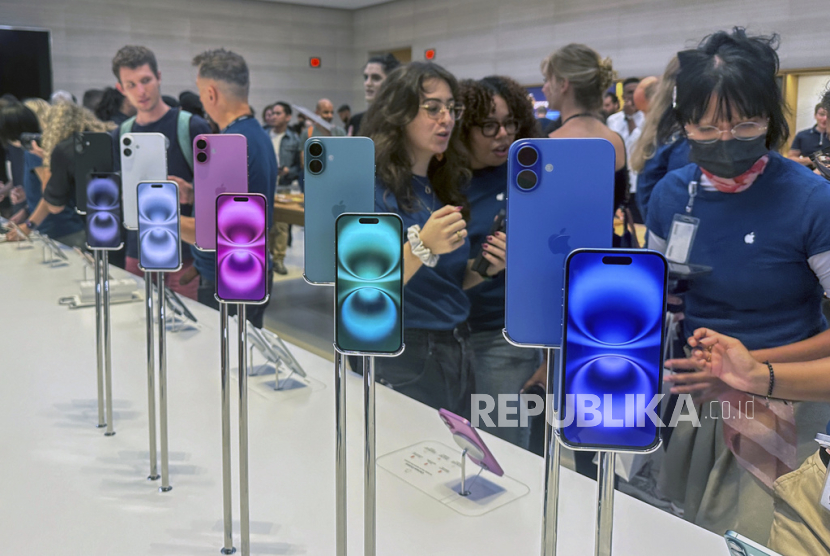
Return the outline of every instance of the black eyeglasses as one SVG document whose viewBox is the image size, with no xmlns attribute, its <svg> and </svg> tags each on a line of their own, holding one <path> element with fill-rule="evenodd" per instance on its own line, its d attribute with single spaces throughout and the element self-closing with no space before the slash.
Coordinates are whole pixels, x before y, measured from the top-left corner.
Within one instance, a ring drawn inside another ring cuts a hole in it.
<svg viewBox="0 0 830 556">
<path fill-rule="evenodd" d="M 499 129 L 503 127 L 508 135 L 514 134 L 518 131 L 519 125 L 517 121 L 513 119 L 509 119 L 503 122 L 499 122 L 496 120 L 486 120 L 474 125 L 481 128 L 483 137 L 494 137 L 499 133 Z"/>
</svg>

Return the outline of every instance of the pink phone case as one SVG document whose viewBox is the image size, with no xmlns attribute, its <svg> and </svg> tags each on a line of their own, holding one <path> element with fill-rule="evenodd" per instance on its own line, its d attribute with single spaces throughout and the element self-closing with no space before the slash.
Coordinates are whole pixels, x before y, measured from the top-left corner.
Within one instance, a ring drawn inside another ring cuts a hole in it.
<svg viewBox="0 0 830 556">
<path fill-rule="evenodd" d="M 216 250 L 216 198 L 223 193 L 248 193 L 247 156 L 247 139 L 241 134 L 200 134 L 194 140 L 194 207 L 196 246 L 199 250 Z"/>
<path fill-rule="evenodd" d="M 465 441 L 470 443 L 476 447 L 483 453 L 483 457 L 480 458 L 468 451 L 467 457 L 476 464 L 498 476 L 503 476 L 504 472 L 486 445 L 468 420 L 443 408 L 439 410 L 439 415 L 454 436 L 458 435 Z"/>
</svg>

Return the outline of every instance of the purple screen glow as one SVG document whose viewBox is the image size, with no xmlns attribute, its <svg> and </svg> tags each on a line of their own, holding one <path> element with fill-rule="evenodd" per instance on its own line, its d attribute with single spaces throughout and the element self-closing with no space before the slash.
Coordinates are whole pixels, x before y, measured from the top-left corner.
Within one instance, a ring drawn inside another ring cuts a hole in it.
<svg viewBox="0 0 830 556">
<path fill-rule="evenodd" d="M 267 268 L 266 253 L 266 216 L 265 197 L 257 194 L 228 194 L 217 197 L 217 219 L 216 223 L 217 237 L 217 296 L 224 301 L 247 301 L 254 302 L 263 301 L 266 296 L 266 272 Z M 248 199 L 243 202 L 237 199 Z"/>
</svg>

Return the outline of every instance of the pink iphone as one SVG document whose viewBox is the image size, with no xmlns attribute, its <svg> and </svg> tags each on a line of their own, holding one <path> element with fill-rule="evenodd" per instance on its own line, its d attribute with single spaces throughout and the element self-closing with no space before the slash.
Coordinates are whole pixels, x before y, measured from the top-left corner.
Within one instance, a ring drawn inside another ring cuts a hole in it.
<svg viewBox="0 0 830 556">
<path fill-rule="evenodd" d="M 267 249 L 266 199 L 264 195 L 254 194 L 220 194 L 216 200 L 216 227 L 217 231 L 216 248 L 216 296 L 221 301 L 228 302 L 258 304 L 264 303 L 268 298 L 266 285 L 268 256 Z"/>
<path fill-rule="evenodd" d="M 247 156 L 247 139 L 241 134 L 200 134 L 194 140 L 194 192 L 195 242 L 197 249 L 210 251 L 216 249 L 216 198 L 223 193 L 248 193 Z"/>
<path fill-rule="evenodd" d="M 468 420 L 449 411 L 443 408 L 438 411 L 441 418 L 453 435 L 454 439 L 459 446 L 467 450 L 467 456 L 474 463 L 498 476 L 503 476 L 504 472 L 486 445 Z"/>
</svg>

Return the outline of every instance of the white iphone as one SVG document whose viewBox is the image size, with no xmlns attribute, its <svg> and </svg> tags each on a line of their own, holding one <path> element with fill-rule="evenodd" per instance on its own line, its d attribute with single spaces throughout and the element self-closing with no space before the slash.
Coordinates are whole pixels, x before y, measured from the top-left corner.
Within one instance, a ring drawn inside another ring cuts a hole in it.
<svg viewBox="0 0 830 556">
<path fill-rule="evenodd" d="M 123 223 L 125 228 L 132 230 L 138 230 L 137 187 L 139 182 L 150 181 L 167 181 L 168 172 L 167 167 L 167 138 L 162 133 L 126 133 L 121 136 L 119 143 L 123 208 Z"/>
</svg>

